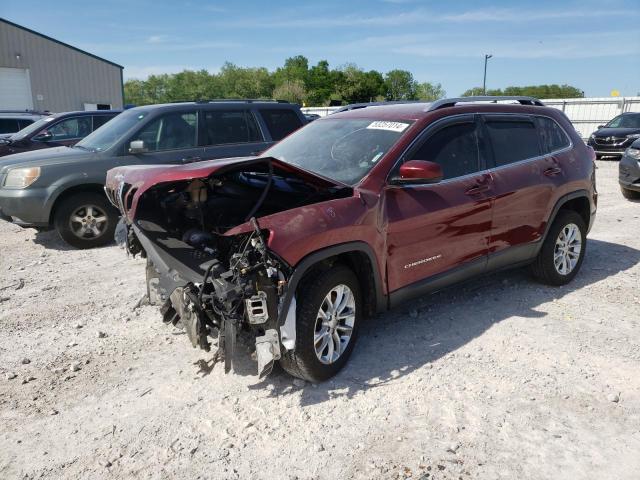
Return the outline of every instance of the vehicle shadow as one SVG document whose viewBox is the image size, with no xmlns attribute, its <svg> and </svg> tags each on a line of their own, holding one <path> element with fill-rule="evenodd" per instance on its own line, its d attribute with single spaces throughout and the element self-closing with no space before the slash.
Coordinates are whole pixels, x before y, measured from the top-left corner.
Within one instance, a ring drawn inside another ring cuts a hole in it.
<svg viewBox="0 0 640 480">
<path fill-rule="evenodd" d="M 571 284 L 561 287 L 548 287 L 531 280 L 526 268 L 494 273 L 410 302 L 403 307 L 379 315 L 364 324 L 352 356 L 343 370 L 328 382 L 305 386 L 301 399 L 301 406 L 317 404 L 341 396 L 351 397 L 364 390 L 387 387 L 400 378 L 451 353 L 481 335 L 493 325 L 512 316 L 539 319 L 547 314 L 535 310 L 538 306 L 628 269 L 640 262 L 640 251 L 623 245 L 589 239 L 586 256 L 580 272 Z M 268 384 L 271 396 L 287 395 L 298 390 L 284 371 L 279 369 L 270 376 L 249 388 L 263 391 Z"/>
<path fill-rule="evenodd" d="M 54 229 L 50 230 L 36 230 L 33 242 L 46 248 L 61 251 L 68 251 L 79 250 L 76 248 L 66 243 L 59 235 Z M 101 247 L 94 247 L 97 248 L 105 248 L 115 246 L 115 241 Z"/>
</svg>

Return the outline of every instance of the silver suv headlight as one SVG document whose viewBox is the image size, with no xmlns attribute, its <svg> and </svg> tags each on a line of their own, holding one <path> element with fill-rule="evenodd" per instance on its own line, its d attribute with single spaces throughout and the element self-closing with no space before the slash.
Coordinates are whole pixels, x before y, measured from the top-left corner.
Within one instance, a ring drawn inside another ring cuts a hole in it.
<svg viewBox="0 0 640 480">
<path fill-rule="evenodd" d="M 640 160 L 640 149 L 630 147 L 626 149 L 625 154 L 627 156 L 634 159 L 639 160 Z"/>
<path fill-rule="evenodd" d="M 17 168 L 9 170 L 4 182 L 4 186 L 10 188 L 25 188 L 31 185 L 39 178 L 41 171 L 40 167 L 28 167 L 26 168 Z"/>
</svg>

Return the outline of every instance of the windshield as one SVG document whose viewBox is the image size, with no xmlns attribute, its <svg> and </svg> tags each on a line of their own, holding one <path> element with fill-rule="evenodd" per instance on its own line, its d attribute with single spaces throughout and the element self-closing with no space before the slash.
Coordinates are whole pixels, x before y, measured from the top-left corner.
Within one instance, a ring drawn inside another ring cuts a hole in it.
<svg viewBox="0 0 640 480">
<path fill-rule="evenodd" d="M 607 124 L 606 125 L 607 128 L 640 128 L 640 114 L 636 114 L 630 115 L 627 114 L 616 117 Z"/>
<path fill-rule="evenodd" d="M 358 183 L 396 142 L 412 122 L 380 121 L 372 119 L 325 119 L 316 121 L 297 131 L 268 150 L 263 154 L 329 178 L 351 185 Z"/>
<path fill-rule="evenodd" d="M 15 133 L 10 137 L 9 137 L 11 141 L 16 141 L 21 140 L 25 138 L 32 133 L 37 131 L 42 128 L 49 123 L 56 119 L 53 117 L 45 117 L 47 118 L 42 118 Z"/>
<path fill-rule="evenodd" d="M 133 127 L 137 125 L 147 116 L 147 112 L 142 112 L 134 109 L 123 112 L 93 132 L 75 145 L 75 147 L 96 151 L 103 151 L 111 147 L 130 131 Z"/>
</svg>

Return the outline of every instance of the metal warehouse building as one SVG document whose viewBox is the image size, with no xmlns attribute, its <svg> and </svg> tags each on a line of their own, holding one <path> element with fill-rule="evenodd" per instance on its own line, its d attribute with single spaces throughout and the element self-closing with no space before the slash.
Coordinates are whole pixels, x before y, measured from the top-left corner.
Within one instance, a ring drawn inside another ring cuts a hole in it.
<svg viewBox="0 0 640 480">
<path fill-rule="evenodd" d="M 0 18 L 0 110 L 19 109 L 47 110 L 53 112 L 80 110 L 107 109 L 111 108 L 118 109 L 123 107 L 123 91 L 122 66 L 109 61 L 4 19 Z"/>
</svg>

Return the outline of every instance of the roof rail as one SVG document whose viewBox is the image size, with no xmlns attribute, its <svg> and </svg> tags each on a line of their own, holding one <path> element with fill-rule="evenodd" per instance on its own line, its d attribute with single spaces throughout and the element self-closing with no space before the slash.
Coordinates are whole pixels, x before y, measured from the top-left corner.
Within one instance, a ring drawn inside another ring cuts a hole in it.
<svg viewBox="0 0 640 480">
<path fill-rule="evenodd" d="M 28 109 L 24 110 L 13 110 L 9 109 L 7 110 L 0 110 L 0 113 L 10 113 L 21 114 L 42 115 L 46 115 L 50 113 L 49 111 L 40 111 Z"/>
<path fill-rule="evenodd" d="M 438 109 L 452 107 L 459 103 L 486 102 L 496 103 L 499 101 L 516 101 L 522 105 L 541 106 L 545 106 L 545 104 L 538 99 L 533 97 L 523 96 L 467 96 L 469 97 L 450 98 L 442 99 L 432 102 L 426 110 L 427 111 L 433 111 Z"/>
<path fill-rule="evenodd" d="M 184 100 L 169 102 L 172 103 L 188 103 L 193 102 L 198 104 L 215 103 L 236 103 L 240 102 L 249 103 L 263 102 L 268 103 L 283 103 L 287 104 L 290 103 L 286 100 L 266 99 L 255 99 L 233 98 L 227 99 L 211 99 L 189 100 Z"/>
<path fill-rule="evenodd" d="M 350 104 L 342 106 L 332 113 L 338 113 L 346 111 L 358 109 L 365 108 L 373 106 L 380 106 L 400 104 L 419 103 L 427 103 L 422 100 L 398 100 L 396 101 L 387 101 L 367 102 Z"/>
</svg>

